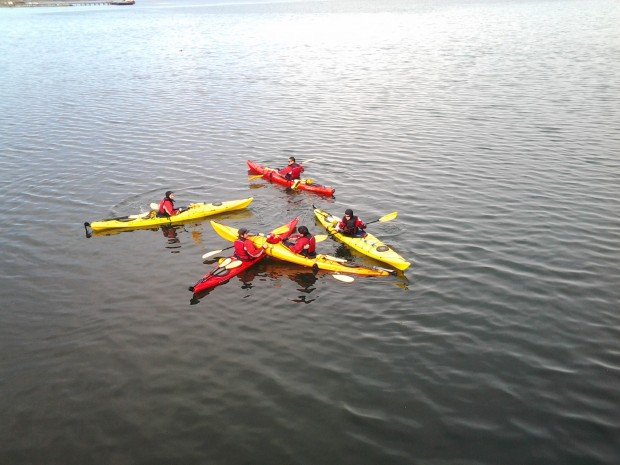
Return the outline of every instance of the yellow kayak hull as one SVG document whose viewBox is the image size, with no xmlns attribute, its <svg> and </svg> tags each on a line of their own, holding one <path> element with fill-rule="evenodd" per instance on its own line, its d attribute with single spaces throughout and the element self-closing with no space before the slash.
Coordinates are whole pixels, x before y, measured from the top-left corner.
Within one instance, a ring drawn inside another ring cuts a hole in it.
<svg viewBox="0 0 620 465">
<path fill-rule="evenodd" d="M 337 223 L 329 220 L 333 216 L 321 209 L 315 208 L 314 213 L 317 219 L 333 238 L 341 242 L 363 254 L 376 260 L 386 263 L 400 271 L 404 271 L 410 267 L 410 263 L 392 249 L 370 233 L 367 233 L 365 237 L 351 237 L 335 232 Z"/>
<path fill-rule="evenodd" d="M 226 212 L 245 209 L 252 203 L 253 197 L 245 199 L 212 203 L 201 203 L 191 204 L 187 210 L 172 217 L 159 217 L 155 216 L 155 212 L 148 212 L 143 214 L 113 219 L 97 221 L 90 223 L 86 223 L 93 231 L 97 231 L 119 229 L 134 229 L 176 225 L 214 215 Z"/>
<path fill-rule="evenodd" d="M 256 247 L 261 247 L 266 244 L 265 250 L 268 255 L 281 260 L 312 268 L 314 267 L 320 269 L 340 273 L 352 274 L 370 276 L 388 276 L 390 272 L 377 268 L 372 268 L 351 264 L 344 264 L 330 259 L 323 255 L 319 255 L 315 258 L 309 258 L 296 254 L 281 243 L 271 244 L 266 241 L 266 237 L 260 236 L 252 236 L 250 238 Z M 227 241 L 234 242 L 238 236 L 237 229 L 212 221 L 211 225 L 217 234 Z"/>
</svg>

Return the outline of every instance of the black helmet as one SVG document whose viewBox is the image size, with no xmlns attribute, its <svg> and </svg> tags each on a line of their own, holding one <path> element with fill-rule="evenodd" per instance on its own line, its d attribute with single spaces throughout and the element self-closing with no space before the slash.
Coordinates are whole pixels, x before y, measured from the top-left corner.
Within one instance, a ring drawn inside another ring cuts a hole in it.
<svg viewBox="0 0 620 465">
<path fill-rule="evenodd" d="M 247 228 L 243 228 L 243 227 L 238 230 L 238 236 L 240 237 L 249 232 Z"/>
<path fill-rule="evenodd" d="M 165 196 L 166 198 L 170 198 L 170 195 L 174 194 L 173 193 L 173 191 L 169 191 L 171 190 L 165 192 Z"/>
<path fill-rule="evenodd" d="M 348 215 L 352 217 L 353 216 L 353 212 L 352 209 L 346 209 L 345 211 L 345 215 Z"/>
<path fill-rule="evenodd" d="M 298 232 L 299 233 L 305 236 L 309 234 L 309 231 L 307 227 L 305 226 L 299 226 L 297 230 Z"/>
</svg>

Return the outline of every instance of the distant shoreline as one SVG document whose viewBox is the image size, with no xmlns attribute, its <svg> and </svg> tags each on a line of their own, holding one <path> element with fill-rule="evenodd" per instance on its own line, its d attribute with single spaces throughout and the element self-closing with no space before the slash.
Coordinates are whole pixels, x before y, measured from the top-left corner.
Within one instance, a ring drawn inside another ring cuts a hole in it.
<svg viewBox="0 0 620 465">
<path fill-rule="evenodd" d="M 61 7 L 80 6 L 103 5 L 110 5 L 127 6 L 135 4 L 135 0 L 57 0 L 35 0 L 31 1 L 17 0 L 0 0 L 0 8 L 5 7 L 9 8 L 16 7 Z"/>
</svg>

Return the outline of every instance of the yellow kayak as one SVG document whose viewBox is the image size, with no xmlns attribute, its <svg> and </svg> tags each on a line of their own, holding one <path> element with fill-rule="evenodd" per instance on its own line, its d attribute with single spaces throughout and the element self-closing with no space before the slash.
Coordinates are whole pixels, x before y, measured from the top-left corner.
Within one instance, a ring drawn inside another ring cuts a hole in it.
<svg viewBox="0 0 620 465">
<path fill-rule="evenodd" d="M 386 270 L 374 267 L 372 268 L 357 265 L 342 259 L 335 260 L 324 255 L 319 255 L 315 258 L 308 258 L 293 252 L 281 243 L 272 244 L 267 242 L 266 237 L 260 236 L 249 236 L 255 246 L 260 247 L 266 244 L 265 250 L 268 255 L 278 259 L 308 267 L 315 268 L 340 273 L 353 274 L 371 276 L 388 276 L 390 273 Z M 227 241 L 233 242 L 237 239 L 238 235 L 237 229 L 212 221 L 210 223 L 217 234 Z"/>
<path fill-rule="evenodd" d="M 179 224 L 226 212 L 244 209 L 248 207 L 252 202 L 254 198 L 250 197 L 245 199 L 221 202 L 209 203 L 200 203 L 190 204 L 186 210 L 176 215 L 169 217 L 157 217 L 155 210 L 141 214 L 102 220 L 89 223 L 85 223 L 85 227 L 90 227 L 93 231 L 97 231 L 122 228 L 123 229 L 131 229 L 146 228 Z"/>
<path fill-rule="evenodd" d="M 410 267 L 410 263 L 388 246 L 382 242 L 372 234 L 368 233 L 363 237 L 353 237 L 344 235 L 336 232 L 337 219 L 328 213 L 316 207 L 314 211 L 315 216 L 332 237 L 365 255 L 388 264 L 399 270 L 404 271 Z"/>
</svg>

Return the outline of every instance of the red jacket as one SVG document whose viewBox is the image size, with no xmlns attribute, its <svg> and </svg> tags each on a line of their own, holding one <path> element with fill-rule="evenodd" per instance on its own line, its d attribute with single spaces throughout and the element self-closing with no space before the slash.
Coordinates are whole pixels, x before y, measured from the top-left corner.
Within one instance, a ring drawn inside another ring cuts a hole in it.
<svg viewBox="0 0 620 465">
<path fill-rule="evenodd" d="M 163 216 L 173 216 L 178 214 L 179 212 L 178 210 L 174 209 L 174 201 L 168 198 L 164 198 L 160 203 L 159 208 L 159 214 Z"/>
<path fill-rule="evenodd" d="M 290 240 L 295 242 L 290 248 L 294 253 L 299 254 L 306 256 L 314 256 L 316 247 L 316 239 L 312 236 L 305 236 L 297 234 L 290 237 Z"/>
<path fill-rule="evenodd" d="M 344 216 L 337 227 L 343 234 L 352 236 L 358 234 L 362 230 L 366 228 L 366 224 L 361 221 L 357 216 L 352 216 L 348 221 Z"/>
<path fill-rule="evenodd" d="M 292 163 L 294 164 L 289 165 L 278 172 L 282 176 L 290 180 L 300 179 L 301 175 L 304 171 L 304 167 L 296 163 Z"/>
<path fill-rule="evenodd" d="M 264 249 L 260 248 L 256 248 L 252 241 L 249 239 L 244 240 L 238 239 L 234 242 L 234 255 L 240 260 L 245 261 L 249 261 L 262 255 Z"/>
</svg>

